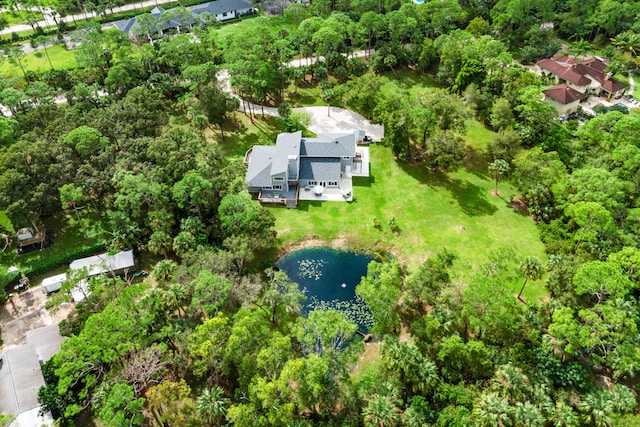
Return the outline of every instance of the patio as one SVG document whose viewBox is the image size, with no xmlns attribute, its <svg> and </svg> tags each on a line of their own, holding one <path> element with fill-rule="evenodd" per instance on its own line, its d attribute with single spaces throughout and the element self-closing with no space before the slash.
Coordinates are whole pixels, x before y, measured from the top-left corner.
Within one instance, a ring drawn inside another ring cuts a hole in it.
<svg viewBox="0 0 640 427">
<path fill-rule="evenodd" d="M 370 158 L 369 151 L 369 147 L 357 146 L 356 149 L 356 154 L 355 158 L 353 162 L 353 168 L 351 174 L 352 176 L 363 177 L 369 177 L 369 162 Z"/>
<path fill-rule="evenodd" d="M 351 177 L 347 177 L 343 176 L 341 179 L 339 188 L 333 187 L 324 187 L 322 194 L 316 194 L 313 188 L 305 188 L 299 192 L 298 197 L 299 200 L 317 201 L 346 201 L 348 202 L 353 201 L 353 189 Z"/>
<path fill-rule="evenodd" d="M 593 110 L 593 108 L 599 105 L 602 105 L 606 107 L 610 107 L 614 105 L 619 103 L 624 105 L 631 109 L 636 108 L 640 108 L 640 103 L 632 97 L 629 99 L 624 96 L 620 98 L 607 101 L 607 97 L 603 96 L 590 95 L 586 101 L 580 104 L 585 112 L 593 116 L 596 116 L 596 114 Z"/>
</svg>

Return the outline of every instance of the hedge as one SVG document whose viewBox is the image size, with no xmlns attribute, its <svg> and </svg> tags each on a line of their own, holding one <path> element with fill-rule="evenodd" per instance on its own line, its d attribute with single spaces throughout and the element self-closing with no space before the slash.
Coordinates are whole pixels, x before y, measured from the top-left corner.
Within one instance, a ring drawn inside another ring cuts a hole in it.
<svg viewBox="0 0 640 427">
<path fill-rule="evenodd" d="M 68 264 L 76 259 L 89 256 L 106 249 L 106 241 L 99 241 L 82 246 L 70 248 L 60 253 L 44 257 L 40 259 L 29 261 L 28 265 L 20 269 L 20 272 L 10 273 L 4 273 L 0 274 L 0 289 L 4 289 L 9 285 L 17 281 L 20 274 L 24 274 L 28 277 L 36 276 L 45 273 L 63 265 Z"/>
</svg>

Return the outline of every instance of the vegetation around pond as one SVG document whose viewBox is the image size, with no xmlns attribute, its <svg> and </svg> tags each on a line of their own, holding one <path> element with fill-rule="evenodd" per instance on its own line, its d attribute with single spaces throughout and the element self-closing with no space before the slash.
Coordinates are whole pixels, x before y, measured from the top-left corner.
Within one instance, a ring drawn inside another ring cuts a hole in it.
<svg viewBox="0 0 640 427">
<path fill-rule="evenodd" d="M 137 281 L 102 276 L 89 280 L 91 294 L 60 327 L 67 338 L 58 354 L 42 368 L 47 384 L 39 393 L 40 403 L 63 425 L 81 424 L 87 418 L 100 425 L 371 426 L 606 426 L 638 424 L 637 392 L 640 339 L 638 334 L 640 154 L 637 142 L 640 114 L 612 111 L 579 124 L 557 122 L 554 108 L 541 100 L 544 81 L 514 60 L 531 61 L 556 53 L 557 36 L 580 38 L 609 55 L 616 73 L 637 69 L 635 9 L 566 3 L 561 7 L 505 0 L 481 9 L 461 1 L 447 0 L 416 5 L 412 2 L 293 4 L 282 18 L 258 18 L 225 27 L 206 26 L 185 34 L 156 35 L 152 44 L 133 45 L 124 34 L 91 27 L 79 34 L 84 42 L 73 53 L 78 69 L 18 74 L 0 81 L 0 100 L 12 113 L 0 119 L 0 203 L 6 231 L 45 222 L 64 232 L 52 247 L 26 258 L 2 254 L 2 269 L 15 261 L 26 268 L 56 253 L 62 258 L 83 244 L 103 243 L 111 251 L 134 246 L 138 254 L 162 261 L 146 266 L 152 277 Z M 254 144 L 271 144 L 279 131 L 300 129 L 304 121 L 264 117 L 257 111 L 237 111 L 243 105 L 218 86 L 216 73 L 228 69 L 234 93 L 255 104 L 343 105 L 385 126 L 384 140 L 371 146 L 371 179 L 357 179 L 353 204 L 301 202 L 297 211 L 262 207 L 244 191 L 243 154 Z M 281 249 L 312 237 L 374 251 L 385 261 L 371 264 L 356 291 L 370 312 L 372 342 L 352 340 L 357 326 L 344 314 L 318 306 L 307 316 L 300 316 L 304 295 L 272 262 Z M 285 66 L 296 57 L 324 57 L 299 68 Z M 556 19 L 554 31 L 541 29 L 540 22 Z M 66 94 L 67 105 L 53 103 L 56 94 Z M 353 58 L 352 50 L 366 50 L 365 58 Z M 73 276 L 68 287 L 85 278 Z"/>
</svg>

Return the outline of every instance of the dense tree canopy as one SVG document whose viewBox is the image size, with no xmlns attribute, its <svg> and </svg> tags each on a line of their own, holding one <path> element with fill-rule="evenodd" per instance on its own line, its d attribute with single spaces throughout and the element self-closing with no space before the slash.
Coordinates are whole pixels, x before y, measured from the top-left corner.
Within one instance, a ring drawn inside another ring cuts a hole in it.
<svg viewBox="0 0 640 427">
<path fill-rule="evenodd" d="M 633 1 L 442 0 L 417 4 L 408 1 L 320 0 L 305 5 L 293 4 L 284 12 L 288 27 L 274 30 L 268 17 L 253 18 L 250 30 L 225 37 L 212 25 L 186 33 L 189 23 L 182 6 L 163 13 L 163 19 L 180 21 L 178 34 L 159 36 L 150 15 L 139 16 L 139 36 L 152 42 L 134 48 L 122 33 L 87 24 L 74 35 L 83 42 L 74 50 L 79 69 L 29 72 L 22 49 L 7 49 L 8 61 L 19 68 L 21 76 L 0 78 L 0 101 L 12 114 L 0 120 L 0 207 L 16 229 L 73 210 L 77 222 L 111 249 L 134 247 L 158 257 L 152 279 L 92 278 L 86 301 L 60 326 L 68 338 L 57 355 L 43 367 L 47 385 L 40 392 L 40 401 L 64 426 L 79 422 L 79 415 L 96 417 L 102 425 L 216 425 L 517 426 L 638 425 L 635 389 L 640 371 L 638 328 L 640 217 L 640 113 L 613 111 L 579 123 L 556 121 L 556 110 L 541 99 L 546 82 L 522 65 L 556 53 L 560 46 L 556 35 L 570 40 L 573 56 L 601 46 L 618 72 L 638 69 L 640 7 Z M 412 267 L 400 256 L 370 264 L 356 291 L 374 320 L 371 330 L 363 331 L 342 312 L 324 308 L 302 312 L 305 293 L 270 261 L 280 249 L 273 214 L 243 192 L 238 137 L 250 121 L 259 125 L 252 144 L 267 134 L 264 107 L 276 107 L 283 116 L 281 131 L 305 126 L 291 109 L 303 101 L 348 107 L 385 126 L 384 143 L 403 167 L 420 166 L 419 175 L 449 183 L 454 170 L 479 162 L 472 172 L 494 180 L 496 195 L 518 192 L 509 202 L 536 220 L 549 260 L 525 255 L 522 248 L 502 248 L 486 255 L 486 262 L 476 266 L 446 250 L 424 246 L 424 256 Z M 56 7 L 61 14 L 93 9 L 104 12 L 111 3 L 60 0 Z M 497 132 L 487 142 L 470 141 L 472 127 L 483 124 Z M 540 300 L 524 300 L 523 289 L 544 284 L 549 294 Z M 66 94 L 66 106 L 52 102 L 57 94 Z M 72 275 L 64 290 L 83 279 Z M 300 67 L 289 64 L 295 55 L 302 57 Z M 503 190 L 508 179 L 516 190 Z M 352 54 L 362 48 L 364 59 Z"/>
</svg>

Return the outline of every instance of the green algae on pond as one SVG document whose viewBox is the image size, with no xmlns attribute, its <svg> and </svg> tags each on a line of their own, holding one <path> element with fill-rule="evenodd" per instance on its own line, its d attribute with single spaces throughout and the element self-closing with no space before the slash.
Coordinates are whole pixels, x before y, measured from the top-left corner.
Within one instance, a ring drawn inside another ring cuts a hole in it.
<svg viewBox="0 0 640 427">
<path fill-rule="evenodd" d="M 367 272 L 367 265 L 375 259 L 370 255 L 341 251 L 326 247 L 316 247 L 297 250 L 286 255 L 277 262 L 278 267 L 284 271 L 292 281 L 298 284 L 300 290 L 306 297 L 304 302 L 303 313 L 317 309 L 333 309 L 344 313 L 351 320 L 358 324 L 360 330 L 366 332 L 371 328 L 373 320 L 369 311 L 364 303 L 355 293 L 355 289 Z"/>
</svg>

